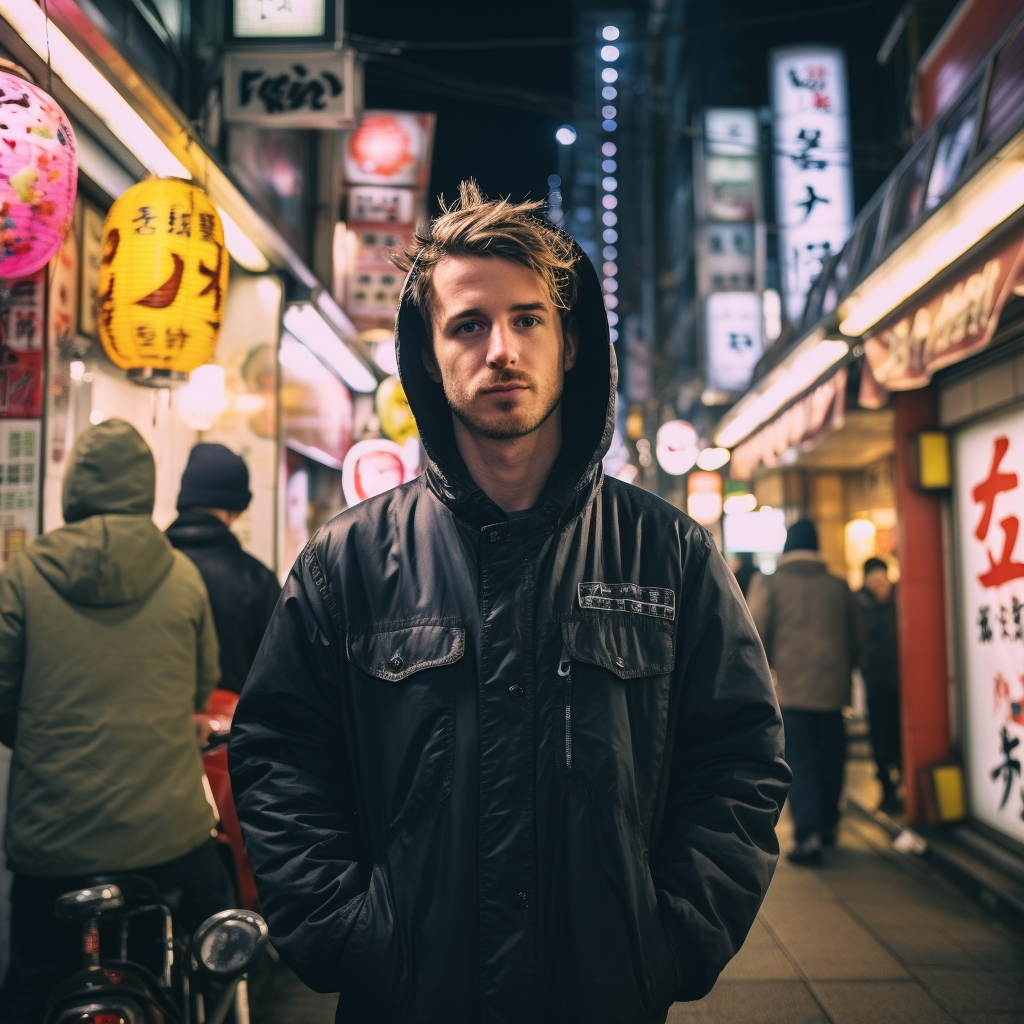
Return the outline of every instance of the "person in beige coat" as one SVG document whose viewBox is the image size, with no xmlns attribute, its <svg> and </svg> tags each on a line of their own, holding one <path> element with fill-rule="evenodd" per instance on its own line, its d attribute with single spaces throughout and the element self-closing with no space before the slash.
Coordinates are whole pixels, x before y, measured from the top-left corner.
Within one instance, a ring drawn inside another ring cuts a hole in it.
<svg viewBox="0 0 1024 1024">
<path fill-rule="evenodd" d="M 821 846 L 834 844 L 845 763 L 845 735 L 841 708 L 851 703 L 851 672 L 858 659 L 863 636 L 860 611 L 846 581 L 830 574 L 819 554 L 816 527 L 806 518 L 789 528 L 784 552 L 773 575 L 754 577 L 748 596 L 749 607 L 766 651 L 784 721 L 786 758 L 795 775 L 789 798 L 796 840 L 787 857 L 798 864 L 820 864 L 822 859 Z"/>
</svg>

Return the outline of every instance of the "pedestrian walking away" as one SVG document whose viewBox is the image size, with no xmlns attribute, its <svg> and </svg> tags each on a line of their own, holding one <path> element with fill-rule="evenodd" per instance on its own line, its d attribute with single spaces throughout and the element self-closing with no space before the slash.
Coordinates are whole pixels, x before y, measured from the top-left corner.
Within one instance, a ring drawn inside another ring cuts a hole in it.
<svg viewBox="0 0 1024 1024">
<path fill-rule="evenodd" d="M 785 754 L 794 774 L 789 797 L 794 823 L 794 845 L 787 857 L 796 863 L 814 865 L 822 863 L 821 847 L 835 844 L 846 757 L 845 732 L 841 709 L 851 703 L 852 670 L 860 653 L 863 628 L 857 604 L 845 581 L 829 573 L 818 551 L 818 533 L 812 521 L 802 518 L 788 529 L 784 552 L 773 575 L 755 575 L 747 598 L 771 666 L 785 725 Z"/>
<path fill-rule="evenodd" d="M 865 684 L 870 735 L 882 791 L 881 810 L 891 814 L 903 811 L 898 789 L 902 767 L 896 598 L 896 588 L 888 577 L 888 565 L 880 558 L 870 558 L 864 564 L 864 588 L 857 594 L 865 624 L 865 642 L 860 661 L 861 671 Z"/>
<path fill-rule="evenodd" d="M 13 749 L 5 839 L 7 860 L 13 872 L 11 956 L 0 1012 L 3 1024 L 39 1024 L 57 980 L 79 967 L 81 938 L 71 923 L 54 918 L 55 897 L 83 886 L 86 876 L 130 871 L 182 889 L 181 921 L 190 929 L 231 903 L 229 879 L 210 838 L 216 820 L 204 792 L 202 763 L 192 719 L 219 679 L 217 642 L 206 592 L 196 567 L 173 548 L 151 519 L 156 490 L 153 454 L 133 426 L 112 418 L 83 432 L 72 448 L 63 487 L 64 526 L 45 534 L 11 559 L 0 575 L 0 740 Z"/>
<path fill-rule="evenodd" d="M 182 478 L 178 501 L 179 516 L 166 531 L 171 544 L 194 561 L 203 578 L 212 608 L 220 649 L 221 688 L 240 693 L 248 675 L 281 589 L 273 572 L 245 550 L 231 528 L 250 504 L 249 475 L 245 461 L 223 445 L 203 443 L 194 445 Z"/>
<path fill-rule="evenodd" d="M 575 243 L 538 214 L 538 205 L 485 200 L 471 181 L 398 261 L 408 270 L 397 329 L 400 372 L 429 460 L 421 478 L 339 514 L 312 539 L 289 576 L 235 715 L 229 756 L 239 813 L 273 943 L 308 986 L 342 993 L 337 1019 L 352 1022 L 572 1022 L 634 1024 L 664 1021 L 671 1002 L 702 997 L 740 946 L 767 890 L 779 853 L 774 828 L 791 776 L 782 758 L 781 722 L 762 648 L 736 583 L 706 530 L 654 495 L 602 475 L 613 427 L 616 374 L 598 277 Z"/>
</svg>

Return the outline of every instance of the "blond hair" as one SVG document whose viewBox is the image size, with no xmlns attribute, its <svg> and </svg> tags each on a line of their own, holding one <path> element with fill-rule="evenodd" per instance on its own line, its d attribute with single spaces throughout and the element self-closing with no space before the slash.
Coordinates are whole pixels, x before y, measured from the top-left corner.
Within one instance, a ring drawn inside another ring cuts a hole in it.
<svg viewBox="0 0 1024 1024">
<path fill-rule="evenodd" d="M 442 213 L 414 235 L 413 244 L 407 249 L 391 255 L 392 262 L 401 269 L 412 273 L 408 285 L 413 300 L 429 326 L 431 319 L 430 303 L 434 268 L 444 259 L 462 256 L 493 256 L 521 264 L 536 273 L 543 281 L 552 300 L 566 322 L 576 299 L 578 254 L 571 239 L 537 214 L 543 203 L 537 201 L 513 203 L 508 199 L 490 199 L 484 196 L 474 179 L 460 182 L 458 200 L 447 207 L 441 197 Z"/>
</svg>

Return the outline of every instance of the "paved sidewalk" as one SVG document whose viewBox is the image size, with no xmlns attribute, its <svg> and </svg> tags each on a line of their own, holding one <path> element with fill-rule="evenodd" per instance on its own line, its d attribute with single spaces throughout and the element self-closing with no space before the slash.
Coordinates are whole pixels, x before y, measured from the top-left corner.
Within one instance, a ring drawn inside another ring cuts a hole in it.
<svg viewBox="0 0 1024 1024">
<path fill-rule="evenodd" d="M 1024 1023 L 1024 940 L 1004 928 L 941 878 L 888 852 L 889 837 L 873 823 L 847 817 L 842 824 L 839 843 L 822 868 L 799 868 L 782 861 L 748 940 L 709 996 L 697 1003 L 674 1005 L 668 1024 L 988 1024 Z M 789 838 L 785 817 L 779 828 L 784 849 Z"/>
<path fill-rule="evenodd" d="M 828 852 L 824 868 L 798 868 L 782 860 L 759 916 L 742 950 L 725 971 L 712 993 L 700 1002 L 674 1005 L 668 1018 L 670 1024 L 1024 1024 L 1024 941 L 984 912 L 942 878 L 891 853 L 888 836 L 873 823 L 850 816 L 843 820 L 838 848 Z M 253 1006 L 252 1024 L 332 1024 L 337 997 L 313 994 L 282 967 Z M 788 816 L 779 827 L 783 848 L 788 844 Z"/>
</svg>

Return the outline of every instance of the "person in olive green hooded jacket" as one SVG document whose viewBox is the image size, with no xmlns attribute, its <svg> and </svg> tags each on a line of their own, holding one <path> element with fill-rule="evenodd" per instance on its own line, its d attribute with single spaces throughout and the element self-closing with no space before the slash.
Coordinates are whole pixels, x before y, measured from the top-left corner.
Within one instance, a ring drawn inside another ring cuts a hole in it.
<svg viewBox="0 0 1024 1024">
<path fill-rule="evenodd" d="M 73 447 L 62 490 L 65 525 L 42 536 L 13 557 L 0 575 L 0 741 L 13 749 L 5 837 L 7 861 L 13 872 L 11 962 L 0 1010 L 3 1021 L 39 1021 L 57 976 L 76 967 L 76 939 L 71 929 L 54 920 L 53 899 L 95 873 L 138 872 L 183 889 L 182 917 L 190 928 L 230 904 L 229 883 L 210 836 L 216 821 L 204 790 L 203 769 L 192 716 L 205 702 L 220 676 L 216 631 L 205 587 L 194 563 L 173 548 L 151 519 L 155 493 L 154 456 L 139 433 L 126 421 L 111 419 L 85 431 Z"/>
</svg>

